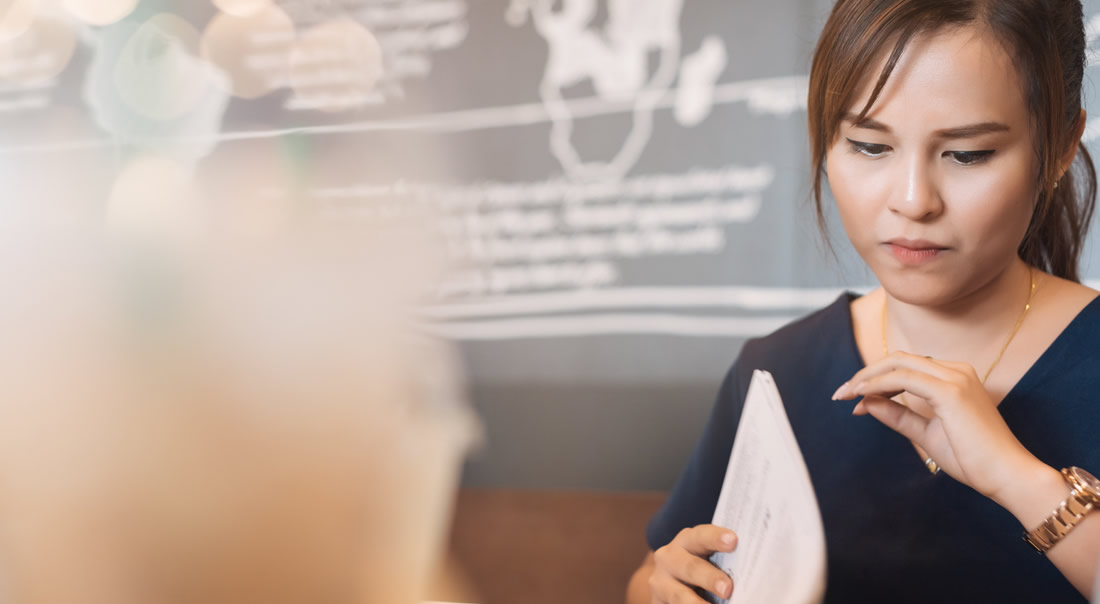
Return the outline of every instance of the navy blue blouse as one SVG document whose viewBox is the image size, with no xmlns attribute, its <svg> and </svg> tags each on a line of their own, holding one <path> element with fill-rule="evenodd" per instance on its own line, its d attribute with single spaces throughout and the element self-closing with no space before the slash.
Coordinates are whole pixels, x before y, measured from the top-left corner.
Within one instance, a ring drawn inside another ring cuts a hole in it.
<svg viewBox="0 0 1100 604">
<path fill-rule="evenodd" d="M 646 540 L 654 550 L 670 542 L 680 529 L 711 521 L 728 462 L 746 391 L 754 369 L 766 369 L 773 374 L 807 465 L 822 514 L 828 553 L 827 603 L 874 602 L 1082 602 L 1086 601 L 1051 563 L 1021 539 L 1023 528 L 1007 510 L 945 474 L 930 475 L 908 440 L 868 416 L 851 416 L 853 401 L 835 402 L 830 397 L 836 388 L 864 366 L 855 341 L 849 304 L 855 296 L 846 293 L 829 306 L 760 339 L 749 340 L 724 380 L 703 435 L 665 505 L 649 523 Z M 1077 465 L 1100 475 L 1100 301 L 1099 297 L 1080 312 L 1001 402 L 999 410 L 1014 434 L 1031 453 L 1055 468 Z"/>
</svg>

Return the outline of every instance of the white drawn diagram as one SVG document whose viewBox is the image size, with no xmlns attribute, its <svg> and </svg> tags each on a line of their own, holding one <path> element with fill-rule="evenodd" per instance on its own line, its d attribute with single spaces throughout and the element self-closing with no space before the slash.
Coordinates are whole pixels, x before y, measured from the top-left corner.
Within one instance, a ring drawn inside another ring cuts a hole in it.
<svg viewBox="0 0 1100 604">
<path fill-rule="evenodd" d="M 564 0 L 560 10 L 554 10 L 555 0 L 513 0 L 505 16 L 513 26 L 524 25 L 529 14 L 534 28 L 549 44 L 549 53 L 539 92 L 552 123 L 551 150 L 569 176 L 581 180 L 621 179 L 636 163 L 651 138 L 655 111 L 680 77 L 674 115 L 682 126 L 697 126 L 709 113 L 714 101 L 714 87 L 727 62 L 726 46 L 718 36 L 709 36 L 697 52 L 683 59 L 680 26 L 683 0 L 607 0 L 607 21 L 600 29 L 591 26 L 599 7 L 598 0 Z M 607 161 L 587 159 L 572 141 L 577 117 L 563 94 L 564 90 L 585 82 L 590 83 L 598 100 L 610 103 L 630 102 L 633 123 L 628 135 L 613 158 Z M 651 55 L 659 57 L 651 74 L 648 63 Z"/>
</svg>

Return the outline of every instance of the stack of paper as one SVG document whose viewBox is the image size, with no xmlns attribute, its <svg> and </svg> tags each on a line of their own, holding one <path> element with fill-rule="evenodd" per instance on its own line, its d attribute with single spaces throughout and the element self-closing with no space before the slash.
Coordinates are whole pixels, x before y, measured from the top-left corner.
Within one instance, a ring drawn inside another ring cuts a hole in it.
<svg viewBox="0 0 1100 604">
<path fill-rule="evenodd" d="M 735 552 L 716 554 L 710 559 L 733 579 L 734 589 L 729 601 L 711 595 L 711 602 L 737 604 L 806 604 L 823 600 L 826 574 L 826 551 L 823 525 L 810 477 L 772 376 L 764 371 L 755 371 L 747 395 L 722 489 L 712 523 L 734 530 L 739 538 Z"/>
</svg>

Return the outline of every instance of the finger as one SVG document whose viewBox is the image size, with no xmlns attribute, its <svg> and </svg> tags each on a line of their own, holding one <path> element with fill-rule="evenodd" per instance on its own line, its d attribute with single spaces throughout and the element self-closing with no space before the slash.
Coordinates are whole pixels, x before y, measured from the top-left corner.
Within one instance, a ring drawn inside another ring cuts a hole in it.
<svg viewBox="0 0 1100 604">
<path fill-rule="evenodd" d="M 870 364 L 856 373 L 832 395 L 834 400 L 855 398 L 854 386 L 873 378 L 900 370 L 919 371 L 945 381 L 951 379 L 952 374 L 959 371 L 955 363 L 946 363 L 929 358 L 902 352 L 894 352 L 880 360 Z"/>
<path fill-rule="evenodd" d="M 880 422 L 919 445 L 923 446 L 922 442 L 928 426 L 929 420 L 912 410 L 890 399 L 876 396 L 867 396 L 859 403 L 864 407 L 865 411 Z"/>
<path fill-rule="evenodd" d="M 915 397 L 901 397 L 896 393 L 892 393 L 887 395 L 882 395 L 882 398 L 887 398 L 898 405 L 909 408 L 910 410 L 927 419 L 931 419 L 935 416 L 935 412 L 927 402 Z M 857 416 L 863 416 L 868 414 L 866 407 L 861 400 L 852 410 L 852 415 Z M 878 395 L 869 395 L 873 397 Z"/>
<path fill-rule="evenodd" d="M 938 359 L 934 359 L 934 362 L 956 372 L 960 372 L 964 373 L 969 372 L 977 375 L 977 372 L 971 364 L 965 362 L 949 361 Z"/>
<path fill-rule="evenodd" d="M 665 547 L 661 548 L 655 552 L 655 560 L 658 571 L 690 587 L 698 587 L 720 595 L 731 592 L 732 582 L 726 574 L 706 559 L 689 553 L 674 542 Z"/>
<path fill-rule="evenodd" d="M 727 599 L 732 590 L 732 582 L 728 575 L 707 560 L 691 556 L 683 559 L 683 566 L 674 570 L 672 574 L 677 579 L 690 587 L 698 587 Z"/>
<path fill-rule="evenodd" d="M 729 529 L 711 524 L 696 526 L 682 530 L 673 541 L 695 556 L 707 556 L 716 552 L 731 552 L 737 545 L 737 535 Z"/>
<path fill-rule="evenodd" d="M 651 594 L 655 602 L 666 604 L 708 604 L 694 590 L 666 575 L 664 578 L 656 579 L 650 583 L 650 588 Z"/>
<path fill-rule="evenodd" d="M 902 351 L 896 351 L 876 361 L 869 364 L 855 374 L 849 382 L 853 384 L 870 377 L 903 368 L 917 369 L 934 374 L 942 374 L 946 370 L 951 371 L 947 362 L 934 359 L 932 357 L 916 355 Z"/>
<path fill-rule="evenodd" d="M 853 386 L 851 392 L 853 396 L 865 396 L 873 395 L 888 398 L 895 396 L 902 392 L 907 392 L 927 400 L 934 406 L 934 401 L 946 394 L 948 384 L 944 381 L 919 370 L 905 368 L 896 370 L 869 378 Z"/>
</svg>

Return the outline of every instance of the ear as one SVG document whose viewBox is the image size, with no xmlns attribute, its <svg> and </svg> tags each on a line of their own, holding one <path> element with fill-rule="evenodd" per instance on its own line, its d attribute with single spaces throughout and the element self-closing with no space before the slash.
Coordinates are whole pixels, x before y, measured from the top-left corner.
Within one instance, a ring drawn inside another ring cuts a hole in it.
<svg viewBox="0 0 1100 604">
<path fill-rule="evenodd" d="M 1070 168 L 1078 150 L 1083 135 L 1087 124 L 1087 113 L 1082 107 L 1077 126 L 1071 138 L 1071 143 L 1063 156 L 1059 166 L 1059 175 L 1064 175 L 1066 171 Z"/>
</svg>

